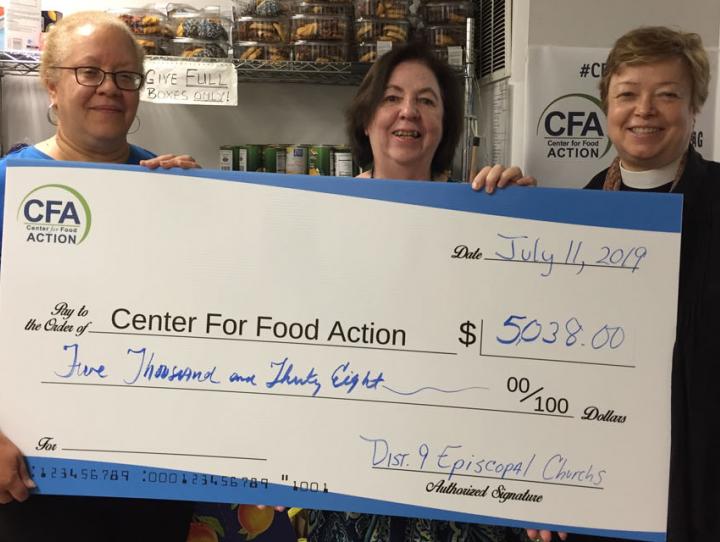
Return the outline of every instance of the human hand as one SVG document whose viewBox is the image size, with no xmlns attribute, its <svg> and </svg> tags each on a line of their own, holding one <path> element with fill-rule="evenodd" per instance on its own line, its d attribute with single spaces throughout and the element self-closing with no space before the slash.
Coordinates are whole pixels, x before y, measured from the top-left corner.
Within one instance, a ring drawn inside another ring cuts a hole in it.
<svg viewBox="0 0 720 542">
<path fill-rule="evenodd" d="M 167 169 L 175 167 L 186 169 L 200 168 L 201 166 L 189 155 L 181 155 L 177 156 L 173 154 L 164 154 L 151 159 L 139 161 L 139 165 L 152 170 L 159 168 Z"/>
<path fill-rule="evenodd" d="M 509 184 L 516 184 L 522 186 L 537 186 L 537 181 L 534 177 L 528 176 L 524 176 L 522 171 L 518 166 L 506 167 L 499 164 L 492 166 L 486 166 L 480 170 L 471 183 L 473 190 L 480 190 L 484 189 L 486 193 L 490 194 L 494 192 L 495 188 L 503 188 Z"/>
<path fill-rule="evenodd" d="M 550 542 L 552 538 L 552 532 L 547 530 L 526 529 L 526 532 L 529 539 L 534 542 Z M 557 534 L 560 539 L 564 541 L 567 540 L 567 533 L 563 532 L 558 532 Z"/>
<path fill-rule="evenodd" d="M 16 500 L 22 502 L 28 498 L 30 489 L 34 489 L 36 486 L 32 480 L 27 469 L 24 458 L 19 450 L 4 434 L 0 433 L 0 504 L 6 504 Z"/>
</svg>

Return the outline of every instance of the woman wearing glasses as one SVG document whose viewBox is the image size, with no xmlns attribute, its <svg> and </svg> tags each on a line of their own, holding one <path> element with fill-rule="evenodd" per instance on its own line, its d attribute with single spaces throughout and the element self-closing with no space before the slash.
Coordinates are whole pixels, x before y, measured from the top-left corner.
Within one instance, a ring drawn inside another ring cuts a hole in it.
<svg viewBox="0 0 720 542">
<path fill-rule="evenodd" d="M 56 25 L 48 37 L 39 73 L 50 97 L 49 120 L 57 126 L 56 133 L 48 139 L 10 154 L 14 158 L 138 164 L 151 168 L 198 167 L 190 156 L 157 155 L 127 142 L 127 133 L 135 117 L 143 79 L 143 53 L 123 21 L 101 12 L 82 12 L 68 16 Z M 140 500 L 36 495 L 29 499 L 29 490 L 35 487 L 29 475 L 22 455 L 15 445 L 0 432 L 0 540 L 17 542 L 94 541 L 185 541 L 192 512 L 192 503 Z M 0 199 L 4 195 L 5 175 L 5 158 L 0 163 Z"/>
<path fill-rule="evenodd" d="M 48 37 L 40 68 L 41 79 L 49 94 L 48 120 L 58 127 L 54 136 L 33 146 L 24 149 L 14 156 L 26 158 L 140 164 L 153 169 L 159 167 L 198 167 L 193 159 L 186 155 L 179 156 L 169 155 L 156 156 L 152 153 L 127 142 L 127 134 L 136 115 L 139 99 L 139 92 L 144 80 L 143 69 L 144 51 L 135 41 L 132 34 L 122 21 L 115 17 L 101 12 L 79 12 L 66 17 L 53 28 Z"/>
</svg>

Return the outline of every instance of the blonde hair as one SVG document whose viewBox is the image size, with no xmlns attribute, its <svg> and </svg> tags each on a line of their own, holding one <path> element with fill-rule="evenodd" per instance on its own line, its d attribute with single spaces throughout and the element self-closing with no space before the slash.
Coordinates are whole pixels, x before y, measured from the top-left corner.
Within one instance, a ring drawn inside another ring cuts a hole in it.
<svg viewBox="0 0 720 542">
<path fill-rule="evenodd" d="M 680 32 L 661 25 L 651 27 L 641 27 L 630 31 L 618 39 L 609 53 L 600 86 L 601 99 L 603 108 L 606 113 L 608 108 L 608 92 L 611 78 L 625 65 L 635 65 L 648 64 L 673 58 L 680 58 L 688 68 L 692 90 L 690 104 L 693 112 L 698 113 L 708 97 L 708 90 L 710 78 L 709 62 L 699 34 Z"/>
<path fill-rule="evenodd" d="M 47 86 L 49 82 L 56 82 L 59 76 L 56 70 L 50 69 L 54 66 L 62 65 L 69 54 L 73 37 L 78 28 L 88 24 L 100 27 L 117 29 L 126 35 L 132 46 L 137 58 L 138 72 L 143 73 L 143 64 L 145 53 L 143 47 L 137 43 L 133 34 L 125 23 L 116 16 L 100 11 L 82 11 L 74 13 L 63 18 L 52 27 L 45 41 L 45 47 L 41 57 L 40 72 L 41 81 Z"/>
</svg>

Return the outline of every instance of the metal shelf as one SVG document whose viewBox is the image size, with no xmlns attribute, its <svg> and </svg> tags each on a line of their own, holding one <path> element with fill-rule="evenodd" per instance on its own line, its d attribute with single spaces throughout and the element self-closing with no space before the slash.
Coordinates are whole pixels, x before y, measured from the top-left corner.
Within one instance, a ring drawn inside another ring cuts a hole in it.
<svg viewBox="0 0 720 542">
<path fill-rule="evenodd" d="M 0 75 L 36 75 L 39 71 L 39 63 L 40 53 L 18 52 L 0 51 Z"/>
<path fill-rule="evenodd" d="M 321 63 L 297 61 L 260 61 L 234 60 L 239 81 L 243 82 L 258 81 L 269 81 L 345 85 L 359 85 L 369 68 L 370 64 L 343 62 L 335 62 Z"/>
<path fill-rule="evenodd" d="M 222 59 L 216 61 L 233 62 L 238 75 L 238 80 L 242 82 L 285 82 L 342 85 L 359 85 L 371 65 L 362 63 L 340 62 L 321 63 L 294 61 L 257 61 Z M 39 64 L 40 54 L 36 53 L 0 51 L 0 75 L 36 75 L 39 71 Z M 151 57 L 160 59 L 167 58 L 177 59 L 177 57 Z M 183 59 L 190 63 L 194 59 Z M 206 61 L 212 59 L 202 59 Z"/>
</svg>

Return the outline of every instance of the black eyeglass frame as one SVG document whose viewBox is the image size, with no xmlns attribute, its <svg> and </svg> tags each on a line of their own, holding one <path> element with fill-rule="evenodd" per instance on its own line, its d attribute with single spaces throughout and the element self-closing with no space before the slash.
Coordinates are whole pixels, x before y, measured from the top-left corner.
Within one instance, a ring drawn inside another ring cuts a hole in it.
<svg viewBox="0 0 720 542">
<path fill-rule="evenodd" d="M 108 74 L 112 77 L 113 82 L 118 89 L 126 91 L 138 91 L 142 88 L 145 78 L 145 74 L 125 70 L 114 72 L 107 71 L 95 66 L 78 66 L 74 67 L 60 66 L 53 66 L 52 69 L 56 69 L 73 70 L 74 72 L 76 81 L 79 85 L 94 88 L 100 87 L 104 82 Z M 97 84 L 88 84 L 80 81 L 78 70 L 82 70 L 83 69 L 92 69 L 102 73 L 104 75 Z M 139 81 L 137 87 L 129 88 L 125 88 L 118 84 L 117 75 L 128 74 L 139 77 Z"/>
</svg>

